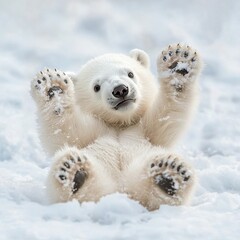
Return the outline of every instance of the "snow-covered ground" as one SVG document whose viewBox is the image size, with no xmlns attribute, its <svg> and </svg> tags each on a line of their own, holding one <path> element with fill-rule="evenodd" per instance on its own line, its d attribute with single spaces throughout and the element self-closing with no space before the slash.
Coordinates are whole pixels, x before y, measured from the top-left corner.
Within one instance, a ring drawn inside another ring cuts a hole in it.
<svg viewBox="0 0 240 240">
<path fill-rule="evenodd" d="M 132 239 L 173 239 L 235 240 L 240 239 L 240 85 L 240 2 L 236 0 L 184 0 L 180 1 L 166 0 L 161 1 L 153 0 L 92 1 L 36 0 L 0 0 L 0 137 L 0 240 L 7 240 L 42 240 L 49 239 L 53 240 Z M 43 152 L 38 139 L 34 104 L 29 94 L 29 83 L 34 74 L 45 66 L 54 67 L 64 70 L 77 71 L 84 62 L 94 56 L 109 52 L 121 52 L 126 53 L 133 48 L 142 48 L 150 54 L 152 62 L 152 69 L 156 73 L 155 60 L 157 55 L 164 46 L 176 42 L 190 43 L 201 52 L 206 65 L 201 80 L 201 100 L 198 112 L 190 130 L 178 147 L 178 151 L 186 156 L 196 169 L 200 181 L 191 206 L 176 207 L 162 206 L 160 210 L 149 212 L 136 202 L 128 199 L 125 195 L 115 194 L 102 198 L 99 203 L 85 203 L 80 206 L 77 201 L 62 204 L 48 205 L 46 200 L 44 183 L 51 161 Z"/>
</svg>

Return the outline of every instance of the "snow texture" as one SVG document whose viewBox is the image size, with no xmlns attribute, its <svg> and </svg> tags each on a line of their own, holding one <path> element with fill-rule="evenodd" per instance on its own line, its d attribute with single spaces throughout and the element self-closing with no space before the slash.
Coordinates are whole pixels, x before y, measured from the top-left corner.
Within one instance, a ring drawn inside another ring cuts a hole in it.
<svg viewBox="0 0 240 240">
<path fill-rule="evenodd" d="M 26 0 L 10 1 L 0 0 L 0 82 L 1 86 L 0 103 L 0 171 L 1 175 L 0 188 L 0 239 L 50 240 L 135 239 L 164 239 L 185 240 L 189 239 L 220 240 L 237 240 L 240 236 L 240 127 L 239 121 L 240 113 L 240 45 L 239 41 L 240 31 L 240 2 L 236 0 L 194 0 L 190 1 L 156 0 L 88 1 Z M 97 203 L 88 202 L 81 205 L 76 201 L 60 204 L 48 205 L 45 194 L 45 181 L 51 161 L 43 152 L 37 136 L 36 109 L 29 93 L 30 81 L 35 73 L 46 67 L 77 71 L 82 64 L 92 57 L 110 52 L 121 52 L 126 53 L 133 48 L 140 48 L 149 53 L 152 61 L 152 69 L 156 73 L 155 60 L 163 47 L 174 42 L 186 43 L 196 48 L 202 55 L 205 65 L 200 84 L 201 90 L 200 106 L 189 132 L 178 147 L 178 151 L 187 157 L 197 171 L 199 182 L 191 205 L 179 207 L 162 206 L 160 210 L 149 212 L 136 202 L 118 193 L 104 197 Z"/>
</svg>

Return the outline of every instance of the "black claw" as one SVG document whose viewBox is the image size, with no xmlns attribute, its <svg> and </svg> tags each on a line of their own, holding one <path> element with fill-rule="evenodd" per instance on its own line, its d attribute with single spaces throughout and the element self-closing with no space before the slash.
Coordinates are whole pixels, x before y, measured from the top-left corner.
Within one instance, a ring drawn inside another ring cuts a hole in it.
<svg viewBox="0 0 240 240">
<path fill-rule="evenodd" d="M 40 71 L 41 74 L 44 74 L 42 73 L 44 72 Z"/>
<path fill-rule="evenodd" d="M 197 60 L 193 57 L 191 60 L 193 62 Z"/>
<path fill-rule="evenodd" d="M 57 69 L 55 67 L 55 72 L 57 72 Z"/>
<path fill-rule="evenodd" d="M 153 162 L 151 165 L 151 167 L 152 169 L 155 165 Z"/>
<path fill-rule="evenodd" d="M 46 79 L 47 78 L 43 77 L 42 80 L 45 81 Z"/>
<path fill-rule="evenodd" d="M 176 54 L 179 54 L 180 53 L 180 49 L 177 49 L 176 52 Z"/>
<path fill-rule="evenodd" d="M 48 76 L 51 78 L 53 76 L 49 74 Z"/>
<path fill-rule="evenodd" d="M 163 162 L 162 160 L 159 164 L 160 169 L 161 168 L 163 164 Z"/>
<path fill-rule="evenodd" d="M 66 180 L 67 179 L 66 176 L 62 175 L 59 175 L 59 178 L 62 180 Z"/>
<path fill-rule="evenodd" d="M 81 162 L 81 159 L 78 155 L 77 161 L 78 159 L 78 162 Z"/>
<path fill-rule="evenodd" d="M 49 69 L 46 70 L 49 72 Z"/>
<path fill-rule="evenodd" d="M 183 166 L 180 164 L 177 168 L 178 173 Z"/>
<path fill-rule="evenodd" d="M 171 163 L 171 168 L 174 169 L 176 165 L 175 161 Z"/>
<path fill-rule="evenodd" d="M 58 77 L 60 77 L 60 74 L 57 74 Z"/>
<path fill-rule="evenodd" d="M 190 176 L 188 176 L 184 178 L 184 181 L 188 181 L 190 178 Z"/>
<path fill-rule="evenodd" d="M 169 166 L 168 165 L 168 162 L 166 160 L 165 167 Z"/>
<path fill-rule="evenodd" d="M 70 164 L 68 162 L 64 162 L 64 164 L 63 164 L 66 168 L 70 169 Z"/>
<path fill-rule="evenodd" d="M 183 175 L 186 173 L 186 170 L 185 170 L 180 173 Z"/>
<path fill-rule="evenodd" d="M 156 183 L 160 188 L 162 190 L 169 195 L 172 196 L 176 193 L 177 189 L 175 187 L 175 183 L 173 179 L 169 176 L 163 175 L 159 175 L 155 177 L 155 181 Z"/>
<path fill-rule="evenodd" d="M 75 193 L 80 189 L 78 188 L 81 188 L 85 181 L 87 177 L 87 173 L 83 170 L 79 170 L 81 171 L 77 171 L 74 178 L 73 183 L 73 185 L 72 192 Z"/>
</svg>

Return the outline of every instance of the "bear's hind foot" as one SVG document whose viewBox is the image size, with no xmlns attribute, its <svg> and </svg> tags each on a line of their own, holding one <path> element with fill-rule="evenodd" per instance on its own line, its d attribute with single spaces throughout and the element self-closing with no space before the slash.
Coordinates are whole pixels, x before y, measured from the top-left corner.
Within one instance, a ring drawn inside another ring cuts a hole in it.
<svg viewBox="0 0 240 240">
<path fill-rule="evenodd" d="M 50 170 L 48 177 L 47 186 L 47 190 L 49 197 L 50 201 L 55 202 L 65 202 L 76 198 L 79 202 L 90 201 L 98 201 L 101 197 L 106 195 L 117 191 L 117 182 L 109 173 L 102 162 L 100 161 L 91 154 L 88 149 L 79 149 L 76 147 L 72 147 L 66 146 L 57 152 L 54 157 L 54 162 Z"/>
<path fill-rule="evenodd" d="M 64 154 L 66 155 L 60 157 L 59 162 L 56 167 L 56 172 L 55 176 L 59 183 L 60 183 L 65 187 L 70 188 L 70 190 L 73 194 L 77 193 L 79 189 L 83 186 L 88 177 L 89 173 L 89 162 L 86 156 L 77 151 L 76 152 L 72 151 L 70 153 Z"/>
<path fill-rule="evenodd" d="M 193 177 L 193 173 L 190 167 L 185 164 L 179 157 L 172 155 L 168 155 L 163 157 L 161 156 L 157 156 L 150 164 L 150 168 L 149 172 L 155 185 L 156 186 L 165 194 L 168 196 L 177 197 L 181 195 L 185 192 L 185 189 L 188 189 L 191 185 L 193 183 L 192 179 Z"/>
</svg>

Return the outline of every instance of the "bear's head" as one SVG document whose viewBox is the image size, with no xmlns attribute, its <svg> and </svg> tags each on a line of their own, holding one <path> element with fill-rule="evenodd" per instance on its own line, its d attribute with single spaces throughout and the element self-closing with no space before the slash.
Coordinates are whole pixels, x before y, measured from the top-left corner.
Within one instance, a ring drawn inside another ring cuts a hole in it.
<svg viewBox="0 0 240 240">
<path fill-rule="evenodd" d="M 149 56 L 142 50 L 135 49 L 130 52 L 129 56 L 121 54 L 106 54 L 93 59 L 86 63 L 82 68 L 79 74 L 75 78 L 74 84 L 77 103 L 82 110 L 87 113 L 93 115 L 111 125 L 127 126 L 138 122 L 147 110 L 152 104 L 155 98 L 157 90 L 156 81 L 151 73 L 149 69 Z"/>
</svg>

